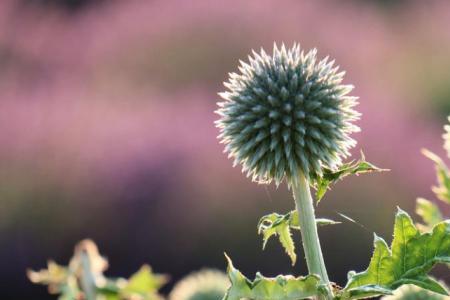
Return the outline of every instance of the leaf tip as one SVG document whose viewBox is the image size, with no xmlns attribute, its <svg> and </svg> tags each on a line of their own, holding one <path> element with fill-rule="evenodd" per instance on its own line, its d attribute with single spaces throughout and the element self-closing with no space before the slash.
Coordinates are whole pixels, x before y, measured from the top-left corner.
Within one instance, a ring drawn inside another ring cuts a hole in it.
<svg viewBox="0 0 450 300">
<path fill-rule="evenodd" d="M 290 257 L 291 259 L 291 266 L 294 266 L 296 263 L 296 258 L 297 258 L 295 253 Z"/>
<path fill-rule="evenodd" d="M 421 151 L 422 154 L 429 159 L 438 164 L 442 164 L 443 163 L 440 157 L 434 153 L 428 150 L 429 149 L 422 148 Z"/>
<path fill-rule="evenodd" d="M 397 211 L 396 216 L 398 217 L 403 215 L 404 216 L 410 216 L 405 212 L 407 211 L 402 210 L 398 205 L 397 207 Z"/>
<path fill-rule="evenodd" d="M 347 279 L 349 280 L 358 273 L 355 272 L 357 271 L 351 270 L 347 273 Z"/>
<path fill-rule="evenodd" d="M 379 237 L 375 232 L 373 233 L 374 239 L 374 243 L 375 243 L 381 239 L 381 237 Z"/>
<path fill-rule="evenodd" d="M 428 157 L 433 154 L 432 153 L 432 152 L 425 148 L 421 148 L 420 152 L 425 156 Z"/>
<path fill-rule="evenodd" d="M 228 263 L 228 264 L 232 264 L 231 258 L 228 256 L 226 252 L 223 253 Z"/>
</svg>

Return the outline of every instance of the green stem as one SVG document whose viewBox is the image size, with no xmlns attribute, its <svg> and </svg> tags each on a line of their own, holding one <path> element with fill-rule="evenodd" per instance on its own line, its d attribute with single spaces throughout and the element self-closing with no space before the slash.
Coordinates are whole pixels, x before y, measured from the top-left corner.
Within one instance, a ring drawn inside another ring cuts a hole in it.
<svg viewBox="0 0 450 300">
<path fill-rule="evenodd" d="M 96 287 L 95 278 L 91 271 L 92 268 L 91 263 L 92 263 L 87 252 L 83 249 L 80 256 L 81 262 L 82 271 L 81 278 L 81 283 L 82 289 L 84 292 L 86 299 L 87 300 L 96 300 Z"/>
<path fill-rule="evenodd" d="M 331 286 L 328 277 L 320 245 L 320 243 L 317 231 L 317 227 L 314 210 L 313 202 L 308 181 L 303 174 L 301 174 L 297 179 L 293 179 L 291 183 L 297 210 L 299 215 L 299 220 L 303 246 L 305 254 L 308 269 L 310 274 L 315 274 L 320 276 L 322 284 L 326 285 L 326 295 L 318 297 L 321 299 L 326 299 L 330 300 L 333 299 L 333 295 Z"/>
</svg>

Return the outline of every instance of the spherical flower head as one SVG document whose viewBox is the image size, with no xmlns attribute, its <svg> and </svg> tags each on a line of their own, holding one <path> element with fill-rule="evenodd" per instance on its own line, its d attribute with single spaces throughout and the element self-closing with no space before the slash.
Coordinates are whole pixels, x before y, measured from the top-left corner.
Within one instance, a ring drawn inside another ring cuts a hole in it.
<svg viewBox="0 0 450 300">
<path fill-rule="evenodd" d="M 205 269 L 200 271 L 192 273 L 184 278 L 176 284 L 169 296 L 169 300 L 221 300 L 225 294 L 230 285 L 230 283 L 226 274 L 220 271 L 211 269 Z"/>
<path fill-rule="evenodd" d="M 443 137 L 444 137 L 444 148 L 446 149 L 448 157 L 450 158 L 450 124 L 446 124 L 444 128 L 445 129 L 445 133 Z M 448 120 L 450 123 L 450 117 L 449 115 Z"/>
<path fill-rule="evenodd" d="M 220 130 L 219 140 L 226 145 L 225 150 L 234 160 L 234 165 L 242 164 L 244 172 L 255 181 L 262 183 L 268 183 L 274 180 L 277 185 L 286 177 L 289 184 L 292 179 L 302 174 L 308 178 L 321 176 L 323 168 L 336 169 L 342 162 L 342 158 L 349 156 L 349 149 L 355 146 L 356 142 L 349 136 L 360 129 L 352 123 L 361 115 L 352 108 L 357 104 L 357 97 L 347 96 L 354 86 L 341 84 L 345 72 L 340 72 L 328 58 L 318 61 L 316 57 L 317 49 L 305 53 L 297 43 L 288 51 L 283 44 L 279 50 L 275 43 L 272 56 L 267 55 L 262 48 L 259 54 L 253 51 L 253 56 L 249 56 L 249 63 L 241 62 L 240 73 L 230 73 L 228 82 L 224 83 L 228 90 L 219 94 L 225 101 L 218 103 L 219 108 L 216 112 L 221 116 L 216 123 Z"/>
</svg>

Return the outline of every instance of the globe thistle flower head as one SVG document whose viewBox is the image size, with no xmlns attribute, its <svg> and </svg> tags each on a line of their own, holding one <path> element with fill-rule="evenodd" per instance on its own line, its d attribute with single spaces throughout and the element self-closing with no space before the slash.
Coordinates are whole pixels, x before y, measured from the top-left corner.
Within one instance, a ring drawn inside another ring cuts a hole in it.
<svg viewBox="0 0 450 300">
<path fill-rule="evenodd" d="M 271 57 L 261 49 L 260 53 L 253 52 L 253 56 L 249 56 L 249 63 L 240 62 L 239 73 L 229 73 L 229 82 L 223 83 L 228 91 L 218 94 L 225 100 L 218 103 L 219 108 L 216 112 L 221 118 L 215 123 L 220 130 L 219 138 L 225 145 L 225 150 L 234 160 L 234 165 L 241 164 L 245 173 L 255 181 L 262 183 L 270 183 L 273 179 L 277 185 L 286 177 L 289 185 L 291 179 L 303 174 L 308 178 L 320 176 L 323 168 L 334 169 L 342 163 L 342 158 L 349 156 L 349 149 L 355 146 L 356 142 L 349 136 L 360 129 L 352 123 L 361 115 L 352 108 L 357 104 L 357 97 L 347 96 L 354 86 L 341 84 L 344 75 L 328 58 L 318 61 L 316 48 L 305 53 L 297 43 L 289 50 L 283 44 L 279 49 L 275 43 Z"/>
<path fill-rule="evenodd" d="M 169 296 L 169 300 L 221 300 L 225 294 L 230 285 L 230 283 L 226 274 L 218 270 L 210 269 L 205 269 L 190 274 L 176 284 Z"/>
<path fill-rule="evenodd" d="M 446 124 L 444 128 L 445 129 L 445 133 L 443 137 L 444 137 L 444 148 L 446 149 L 448 157 L 450 158 L 450 124 Z M 450 117 L 449 115 L 448 120 L 450 123 Z"/>
</svg>

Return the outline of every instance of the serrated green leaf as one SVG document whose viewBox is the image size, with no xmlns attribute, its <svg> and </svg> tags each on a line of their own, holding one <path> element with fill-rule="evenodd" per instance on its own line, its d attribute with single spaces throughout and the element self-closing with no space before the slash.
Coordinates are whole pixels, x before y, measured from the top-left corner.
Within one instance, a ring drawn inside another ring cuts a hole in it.
<svg viewBox="0 0 450 300">
<path fill-rule="evenodd" d="M 361 299 L 373 296 L 373 290 L 365 295 L 364 290 L 368 288 L 378 287 L 384 289 L 392 291 L 404 284 L 414 284 L 426 289 L 442 294 L 447 295 L 447 290 L 427 275 L 436 263 L 446 263 L 450 262 L 450 221 L 448 220 L 439 223 L 434 226 L 431 232 L 425 233 L 420 233 L 407 213 L 399 209 L 395 219 L 394 232 L 394 236 L 390 249 L 382 238 L 375 236 L 374 242 L 375 248 L 372 258 L 366 271 L 351 276 L 339 299 Z M 354 298 L 355 290 L 358 294 L 358 298 Z"/>
<path fill-rule="evenodd" d="M 426 290 L 419 287 L 411 284 L 407 284 L 402 286 L 394 291 L 394 293 L 390 296 L 385 296 L 380 299 L 384 300 L 448 300 L 449 297 Z"/>
<path fill-rule="evenodd" d="M 447 166 L 440 157 L 428 150 L 424 149 L 421 151 L 424 155 L 435 163 L 435 166 L 438 184 L 437 186 L 433 186 L 432 190 L 436 195 L 440 199 L 450 205 L 450 172 Z"/>
<path fill-rule="evenodd" d="M 126 286 L 128 282 L 126 279 L 122 278 L 113 279 L 107 278 L 106 280 L 101 286 L 97 287 L 97 294 L 100 295 L 106 299 L 104 300 L 119 300 L 123 299 L 120 294 L 122 289 Z"/>
<path fill-rule="evenodd" d="M 72 300 L 77 299 L 82 292 L 78 286 L 77 280 L 75 276 L 70 272 L 69 268 L 60 265 L 50 260 L 47 264 L 47 268 L 37 271 L 28 270 L 27 275 L 31 282 L 36 283 L 34 284 L 48 285 L 48 289 L 51 294 L 59 294 L 58 300 Z"/>
<path fill-rule="evenodd" d="M 265 249 L 267 242 L 273 235 L 277 235 L 281 244 L 292 261 L 292 265 L 294 265 L 296 261 L 295 245 L 293 241 L 291 232 L 290 227 L 291 212 L 285 215 L 281 215 L 274 213 L 264 216 L 261 218 L 258 224 L 258 233 L 263 235 L 263 249 Z"/>
<path fill-rule="evenodd" d="M 246 299 L 269 300 L 293 300 L 308 299 L 319 294 L 320 286 L 320 278 L 315 275 L 309 275 L 305 277 L 296 277 L 289 275 L 282 275 L 272 278 L 265 277 L 258 273 L 256 275 L 255 279 L 252 281 L 247 278 L 238 270 L 234 267 L 230 258 L 226 256 L 228 262 L 228 266 L 227 270 L 231 285 L 223 300 L 237 300 Z"/>
<path fill-rule="evenodd" d="M 375 172 L 387 171 L 387 169 L 382 169 L 366 161 L 363 153 L 360 160 L 356 161 L 352 161 L 344 164 L 337 169 L 339 170 L 333 170 L 325 168 L 323 170 L 323 175 L 314 179 L 313 186 L 316 190 L 315 196 L 317 203 L 319 203 L 331 185 L 342 179 L 347 176 L 352 175 L 357 175 L 366 173 Z"/>
<path fill-rule="evenodd" d="M 365 299 L 382 295 L 391 295 L 392 291 L 389 289 L 387 289 L 377 285 L 364 285 L 366 286 L 355 287 L 357 288 L 352 288 L 347 290 L 344 295 L 336 297 L 338 298 L 336 299 L 343 299 L 347 300 L 358 299 Z"/>
<path fill-rule="evenodd" d="M 51 260 L 49 260 L 47 264 L 47 268 L 39 271 L 35 271 L 29 270 L 27 271 L 27 275 L 30 281 L 37 284 L 49 285 L 54 284 L 58 284 L 62 283 L 66 281 L 68 276 L 69 276 L 69 272 L 68 268 L 60 265 Z"/>
<path fill-rule="evenodd" d="M 292 211 L 284 215 L 282 215 L 275 213 L 269 214 L 262 217 L 258 223 L 258 234 L 263 235 L 263 249 L 264 249 L 269 239 L 274 235 L 278 236 L 281 244 L 290 258 L 293 266 L 296 262 L 295 245 L 292 236 L 291 229 L 300 230 L 299 219 L 297 211 Z M 324 225 L 337 224 L 341 223 L 329 219 L 321 218 L 320 219 L 316 219 L 317 225 Z"/>
<path fill-rule="evenodd" d="M 419 276 L 418 278 L 414 279 L 408 279 L 400 280 L 398 287 L 399 286 L 410 284 L 412 284 L 435 293 L 443 295 L 448 295 L 446 288 L 441 285 L 442 284 L 438 282 L 434 279 L 428 276 Z"/>
<path fill-rule="evenodd" d="M 440 210 L 439 210 L 438 206 L 430 201 L 423 198 L 418 198 L 416 202 L 416 213 L 423 219 L 424 225 L 420 224 L 417 224 L 419 228 L 425 230 L 430 229 L 435 225 L 440 222 L 443 221 L 443 217 Z"/>
<path fill-rule="evenodd" d="M 155 274 L 152 271 L 151 267 L 147 265 L 143 265 L 139 271 L 132 275 L 123 289 L 121 289 L 120 294 L 127 296 L 127 295 L 131 295 L 136 294 L 147 297 L 146 299 L 156 299 L 157 292 L 167 281 L 167 277 L 163 275 Z"/>
</svg>

